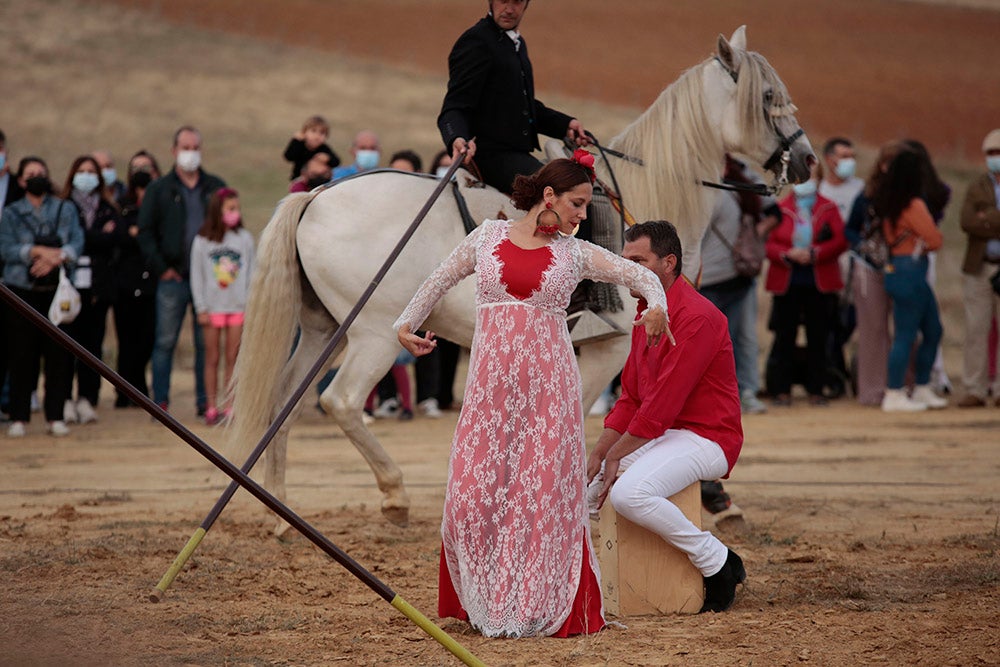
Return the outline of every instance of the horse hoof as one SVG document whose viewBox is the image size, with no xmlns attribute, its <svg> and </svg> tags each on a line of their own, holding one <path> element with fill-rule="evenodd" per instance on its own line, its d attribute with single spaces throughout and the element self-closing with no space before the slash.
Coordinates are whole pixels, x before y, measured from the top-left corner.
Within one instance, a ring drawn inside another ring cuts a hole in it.
<svg viewBox="0 0 1000 667">
<path fill-rule="evenodd" d="M 274 533 L 275 537 L 280 539 L 284 538 L 286 534 L 291 527 L 291 525 L 282 519 L 279 520 L 274 529 Z"/>
<path fill-rule="evenodd" d="M 408 527 L 409 521 L 409 507 L 383 507 L 382 510 L 383 515 L 388 521 L 397 526 L 403 528 Z"/>
</svg>

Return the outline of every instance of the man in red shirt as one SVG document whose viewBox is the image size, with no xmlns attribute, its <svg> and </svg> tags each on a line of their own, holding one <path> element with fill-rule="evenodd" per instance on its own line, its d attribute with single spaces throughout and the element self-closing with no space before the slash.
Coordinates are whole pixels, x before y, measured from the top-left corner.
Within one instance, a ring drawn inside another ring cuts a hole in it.
<svg viewBox="0 0 1000 667">
<path fill-rule="evenodd" d="M 681 246 L 675 227 L 669 222 L 653 220 L 628 228 L 622 255 L 650 269 L 660 278 L 668 299 L 671 330 L 676 342 L 649 346 L 643 327 L 633 329 L 631 350 L 622 374 L 622 395 L 604 421 L 605 428 L 588 460 L 588 479 L 598 508 L 608 496 L 617 513 L 657 534 L 685 553 L 702 573 L 705 581 L 705 600 L 701 611 L 723 611 L 733 604 L 736 586 L 747 577 L 740 557 L 709 532 L 698 529 L 668 498 L 695 482 L 727 477 L 739 454 L 743 440 L 739 396 L 732 345 L 725 316 L 681 277 Z M 640 299 L 639 312 L 647 305 Z"/>
</svg>

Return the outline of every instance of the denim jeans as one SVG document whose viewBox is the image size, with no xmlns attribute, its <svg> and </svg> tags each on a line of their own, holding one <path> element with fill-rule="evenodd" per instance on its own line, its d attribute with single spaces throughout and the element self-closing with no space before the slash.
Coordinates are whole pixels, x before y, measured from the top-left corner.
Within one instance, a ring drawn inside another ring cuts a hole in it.
<svg viewBox="0 0 1000 667">
<path fill-rule="evenodd" d="M 728 328 L 733 347 L 738 385 L 741 396 L 749 393 L 755 396 L 759 388 L 758 345 L 756 328 L 757 306 L 756 281 L 748 286 L 733 290 L 715 290 L 711 286 L 702 288 L 701 293 L 719 309 L 728 318 Z"/>
<path fill-rule="evenodd" d="M 169 403 L 170 383 L 174 352 L 186 312 L 191 305 L 195 356 L 195 373 L 196 407 L 203 408 L 207 403 L 204 380 L 204 353 L 205 349 L 202 331 L 194 314 L 189 281 L 160 281 L 157 287 L 156 298 L 156 330 L 152 361 L 153 400 L 158 403 Z"/>
<path fill-rule="evenodd" d="M 885 290 L 891 298 L 895 333 L 889 355 L 887 387 L 891 389 L 899 389 L 903 387 L 911 351 L 919 333 L 922 337 L 915 356 L 915 381 L 918 386 L 929 384 L 931 371 L 943 333 L 936 298 L 926 279 L 928 260 L 926 256 L 915 259 L 909 256 L 892 257 L 892 270 L 886 269 L 885 278 Z"/>
</svg>

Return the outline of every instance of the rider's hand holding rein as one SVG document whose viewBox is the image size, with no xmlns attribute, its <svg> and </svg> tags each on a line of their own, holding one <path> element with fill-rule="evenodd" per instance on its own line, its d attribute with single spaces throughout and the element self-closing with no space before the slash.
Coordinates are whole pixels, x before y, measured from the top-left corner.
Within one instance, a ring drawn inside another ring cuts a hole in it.
<svg viewBox="0 0 1000 667">
<path fill-rule="evenodd" d="M 401 345 L 415 357 L 419 357 L 428 354 L 437 347 L 437 343 L 434 332 L 427 331 L 423 337 L 418 336 L 410 332 L 409 325 L 402 325 L 396 334 Z"/>
<path fill-rule="evenodd" d="M 634 321 L 633 326 L 645 326 L 648 346 L 654 346 L 658 344 L 664 334 L 671 343 L 677 345 L 669 326 L 669 320 L 663 309 L 658 306 L 656 307 L 648 308 L 641 317 Z"/>
</svg>

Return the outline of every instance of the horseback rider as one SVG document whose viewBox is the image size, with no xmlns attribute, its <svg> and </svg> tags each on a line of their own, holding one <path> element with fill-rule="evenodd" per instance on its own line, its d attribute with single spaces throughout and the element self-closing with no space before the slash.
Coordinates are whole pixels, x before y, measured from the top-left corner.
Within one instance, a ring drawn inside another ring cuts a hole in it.
<svg viewBox="0 0 1000 667">
<path fill-rule="evenodd" d="M 445 144 L 456 158 L 467 147 L 466 164 L 473 158 L 484 182 L 510 195 L 515 175 L 535 173 L 542 165 L 530 152 L 539 149 L 538 134 L 560 138 L 567 137 L 578 145 L 585 145 L 589 142 L 581 121 L 546 106 L 535 98 L 532 68 L 526 42 L 517 30 L 531 0 L 488 0 L 489 13 L 460 36 L 449 54 L 449 83 L 438 120 L 438 126 Z"/>
</svg>

